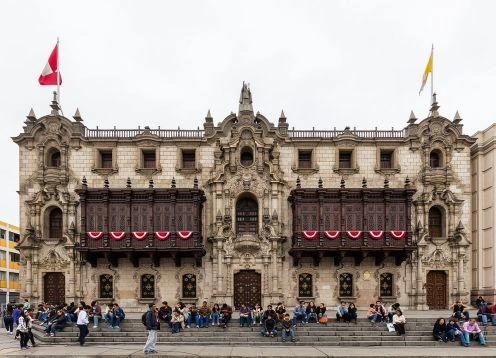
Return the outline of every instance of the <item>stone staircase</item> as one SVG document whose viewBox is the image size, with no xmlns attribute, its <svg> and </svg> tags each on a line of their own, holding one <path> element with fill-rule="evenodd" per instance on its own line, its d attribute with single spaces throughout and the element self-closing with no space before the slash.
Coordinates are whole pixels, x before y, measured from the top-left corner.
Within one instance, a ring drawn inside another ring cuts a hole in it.
<svg viewBox="0 0 496 358">
<path fill-rule="evenodd" d="M 298 342 L 283 342 L 280 333 L 274 338 L 263 337 L 260 333 L 260 327 L 239 327 L 239 320 L 233 319 L 227 329 L 214 326 L 199 329 L 195 328 L 186 329 L 173 335 L 167 327 L 163 327 L 158 333 L 158 342 L 176 345 L 228 345 L 232 346 L 241 345 L 291 345 L 310 346 L 317 345 L 350 347 L 359 346 L 378 346 L 443 347 L 459 345 L 459 340 L 455 343 L 435 342 L 432 337 L 432 327 L 435 319 L 429 318 L 412 318 L 407 320 L 406 337 L 399 337 L 393 332 L 388 331 L 385 323 L 379 323 L 373 326 L 367 319 L 358 319 L 358 323 L 336 323 L 334 319 L 326 326 L 321 324 L 311 323 L 304 326 L 298 326 L 295 333 Z M 99 327 L 94 329 L 90 323 L 90 332 L 85 341 L 90 344 L 129 344 L 135 343 L 144 344 L 148 333 L 139 319 L 127 319 L 122 322 L 120 330 L 106 328 L 106 322 L 101 322 Z M 42 325 L 33 324 L 33 333 L 40 342 L 66 344 L 72 342 L 76 342 L 79 330 L 76 326 L 68 326 L 61 332 L 57 332 L 56 337 L 45 337 Z M 496 346 L 496 326 L 481 326 L 489 346 Z"/>
</svg>

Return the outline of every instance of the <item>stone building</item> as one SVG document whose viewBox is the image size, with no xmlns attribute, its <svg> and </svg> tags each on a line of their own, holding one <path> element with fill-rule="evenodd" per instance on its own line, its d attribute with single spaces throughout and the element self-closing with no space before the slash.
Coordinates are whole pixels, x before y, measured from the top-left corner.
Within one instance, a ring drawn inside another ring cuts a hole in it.
<svg viewBox="0 0 496 358">
<path fill-rule="evenodd" d="M 472 298 L 473 302 L 480 294 L 489 302 L 496 302 L 496 276 L 495 272 L 496 252 L 494 245 L 495 225 L 495 215 L 496 193 L 494 189 L 495 183 L 495 177 L 494 173 L 496 162 L 496 124 L 493 124 L 486 129 L 473 135 L 478 141 L 471 147 L 472 192 L 472 262 L 472 281 L 473 285 Z"/>
<path fill-rule="evenodd" d="M 204 121 L 202 130 L 164 129 L 90 129 L 85 127 L 78 110 L 72 120 L 61 115 L 57 100 L 52 101 L 50 114 L 37 119 L 31 110 L 21 134 L 13 139 L 19 146 L 20 154 L 21 279 L 23 283 L 21 295 L 33 301 L 68 302 L 84 299 L 118 300 L 127 309 L 141 309 L 143 304 L 154 300 L 226 302 L 235 305 L 283 301 L 290 307 L 300 299 L 324 302 L 331 306 L 344 299 L 363 307 L 379 298 L 387 302 L 398 301 L 404 306 L 422 309 L 446 307 L 455 299 L 469 300 L 472 286 L 471 201 L 470 147 L 476 140 L 462 133 L 461 120 L 458 115 L 451 121 L 439 115 L 435 96 L 429 117 L 418 122 L 413 113 L 403 130 L 346 129 L 291 130 L 283 111 L 275 124 L 253 109 L 251 90 L 243 83 L 238 110 L 215 125 L 209 111 Z"/>
</svg>

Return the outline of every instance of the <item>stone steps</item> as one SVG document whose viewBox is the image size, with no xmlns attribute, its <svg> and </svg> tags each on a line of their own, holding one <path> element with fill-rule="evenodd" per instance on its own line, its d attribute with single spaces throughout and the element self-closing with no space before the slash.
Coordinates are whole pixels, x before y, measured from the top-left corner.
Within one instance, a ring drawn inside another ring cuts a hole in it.
<svg viewBox="0 0 496 358">
<path fill-rule="evenodd" d="M 351 347 L 360 346 L 410 346 L 443 347 L 456 345 L 460 343 L 440 343 L 433 340 L 432 335 L 432 327 L 434 319 L 408 320 L 406 337 L 399 337 L 393 332 L 388 332 L 384 323 L 372 325 L 366 320 L 360 320 L 355 324 L 330 322 L 327 326 L 318 324 L 309 324 L 297 327 L 296 331 L 297 343 L 284 343 L 305 346 L 319 345 Z M 216 326 L 201 329 L 193 328 L 187 329 L 176 334 L 172 334 L 167 326 L 158 332 L 158 342 L 167 344 L 208 345 L 249 345 L 253 344 L 262 345 L 279 345 L 283 344 L 280 334 L 274 338 L 267 338 L 260 335 L 260 327 L 239 327 L 239 323 L 234 319 L 226 330 Z M 95 330 L 90 323 L 90 333 L 86 339 L 87 343 L 102 344 L 131 343 L 142 343 L 146 342 L 147 332 L 139 319 L 123 321 L 120 330 L 106 328 L 104 321 Z M 33 332 L 39 341 L 64 344 L 77 341 L 79 329 L 75 326 L 68 326 L 61 332 L 57 332 L 56 337 L 45 337 L 43 327 L 34 323 Z M 488 344 L 496 345 L 496 326 L 481 327 L 485 333 Z"/>
</svg>

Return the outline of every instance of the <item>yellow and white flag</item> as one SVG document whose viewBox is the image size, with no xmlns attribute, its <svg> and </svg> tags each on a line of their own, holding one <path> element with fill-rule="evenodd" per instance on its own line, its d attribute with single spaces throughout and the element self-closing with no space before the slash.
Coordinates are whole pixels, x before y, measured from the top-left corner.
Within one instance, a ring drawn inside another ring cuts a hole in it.
<svg viewBox="0 0 496 358">
<path fill-rule="evenodd" d="M 433 63 L 433 50 L 432 48 L 431 53 L 428 62 L 426 66 L 423 74 L 422 83 L 419 93 L 419 96 L 422 91 L 427 81 L 430 72 L 432 77 Z"/>
</svg>

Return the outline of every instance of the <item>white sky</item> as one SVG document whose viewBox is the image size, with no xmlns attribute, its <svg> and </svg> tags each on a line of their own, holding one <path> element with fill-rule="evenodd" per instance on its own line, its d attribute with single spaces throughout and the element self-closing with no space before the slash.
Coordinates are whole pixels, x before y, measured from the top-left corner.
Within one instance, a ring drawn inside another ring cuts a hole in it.
<svg viewBox="0 0 496 358">
<path fill-rule="evenodd" d="M 0 2 L 0 24 L 2 83 L 0 90 L 0 119 L 4 122 L 0 144 L 2 160 L 0 219 L 18 224 L 18 148 L 9 138 L 20 134 L 26 116 L 32 106 L 38 118 L 49 113 L 49 104 L 54 86 L 39 86 L 37 80 L 59 35 L 62 78 L 61 101 L 65 115 L 71 118 L 77 106 L 88 128 L 135 128 L 139 125 L 166 128 L 200 128 L 209 108 L 216 124 L 236 109 L 243 79 L 251 84 L 255 111 L 259 111 L 275 124 L 283 108 L 291 128 L 343 129 L 346 125 L 363 129 L 404 127 L 412 109 L 420 120 L 428 114 L 430 85 L 418 96 L 422 75 L 433 42 L 435 47 L 434 65 L 435 87 L 443 116 L 452 119 L 456 110 L 460 111 L 466 135 L 490 126 L 496 119 L 494 100 L 496 80 L 496 1 L 208 1 L 39 1 L 5 0 Z"/>
</svg>

